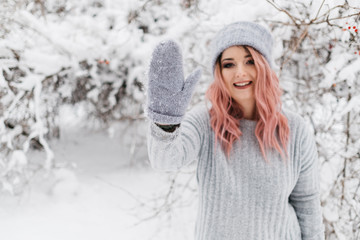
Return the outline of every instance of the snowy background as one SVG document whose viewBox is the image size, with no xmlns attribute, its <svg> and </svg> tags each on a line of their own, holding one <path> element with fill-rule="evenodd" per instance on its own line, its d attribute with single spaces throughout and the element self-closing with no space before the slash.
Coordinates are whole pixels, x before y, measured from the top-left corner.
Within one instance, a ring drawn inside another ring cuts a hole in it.
<svg viewBox="0 0 360 240">
<path fill-rule="evenodd" d="M 240 20 L 256 21 L 270 28 L 275 39 L 274 54 L 276 68 L 283 91 L 283 106 L 301 114 L 314 130 L 321 164 L 321 199 L 327 239 L 360 240 L 360 36 L 360 0 L 304 0 L 300 1 L 270 0 L 207 0 L 102 0 L 35 0 L 0 0 L 0 215 L 1 239 L 11 240 L 38 239 L 77 239 L 132 239 L 136 240 L 159 239 L 192 239 L 197 205 L 197 191 L 194 166 L 173 174 L 154 171 L 149 167 L 146 149 L 146 129 L 148 124 L 143 111 L 146 94 L 146 73 L 152 50 L 156 44 L 164 39 L 174 39 L 180 43 L 183 50 L 185 73 L 189 73 L 199 66 L 203 68 L 203 75 L 197 87 L 190 107 L 204 100 L 204 94 L 211 80 L 209 64 L 210 42 L 216 31 L 226 24 Z"/>
</svg>

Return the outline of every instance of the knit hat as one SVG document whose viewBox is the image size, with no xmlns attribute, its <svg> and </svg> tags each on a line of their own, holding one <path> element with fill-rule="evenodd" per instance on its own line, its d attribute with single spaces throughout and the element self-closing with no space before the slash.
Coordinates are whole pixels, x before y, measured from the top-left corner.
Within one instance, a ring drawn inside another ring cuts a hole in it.
<svg viewBox="0 0 360 240">
<path fill-rule="evenodd" d="M 211 65 L 214 73 L 216 61 L 220 54 L 226 49 L 232 46 L 237 45 L 246 45 L 251 47 L 255 49 L 263 55 L 272 68 L 272 50 L 273 40 L 270 32 L 264 27 L 256 23 L 244 21 L 239 21 L 226 26 L 218 32 L 216 36 L 212 42 L 212 54 Z"/>
</svg>

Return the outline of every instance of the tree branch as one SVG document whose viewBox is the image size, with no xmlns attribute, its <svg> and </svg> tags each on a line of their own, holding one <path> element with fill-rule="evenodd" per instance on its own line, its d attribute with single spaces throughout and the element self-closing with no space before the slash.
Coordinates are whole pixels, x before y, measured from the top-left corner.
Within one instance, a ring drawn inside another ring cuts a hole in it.
<svg viewBox="0 0 360 240">
<path fill-rule="evenodd" d="M 278 11 L 283 12 L 289 16 L 289 18 L 293 21 L 294 25 L 298 26 L 296 25 L 298 25 L 297 20 L 299 19 L 297 19 L 290 14 L 287 10 L 283 9 L 276 5 L 274 4 L 276 3 L 269 1 L 271 0 L 265 0 L 269 3 L 278 10 Z"/>
</svg>

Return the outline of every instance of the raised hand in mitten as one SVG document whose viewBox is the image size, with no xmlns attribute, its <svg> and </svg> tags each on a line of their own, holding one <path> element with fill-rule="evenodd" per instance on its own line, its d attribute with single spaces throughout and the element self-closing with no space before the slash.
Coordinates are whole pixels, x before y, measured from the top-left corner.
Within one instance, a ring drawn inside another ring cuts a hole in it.
<svg viewBox="0 0 360 240">
<path fill-rule="evenodd" d="M 201 75 L 201 71 L 199 68 L 190 74 L 188 78 L 184 81 L 182 57 L 181 51 L 178 45 L 173 41 L 170 40 L 165 42 L 160 43 L 155 49 L 152 56 L 148 78 L 149 79 L 148 86 L 147 115 L 153 122 L 164 124 L 179 124 L 184 116 L 187 107 L 191 99 L 194 88 Z"/>
</svg>

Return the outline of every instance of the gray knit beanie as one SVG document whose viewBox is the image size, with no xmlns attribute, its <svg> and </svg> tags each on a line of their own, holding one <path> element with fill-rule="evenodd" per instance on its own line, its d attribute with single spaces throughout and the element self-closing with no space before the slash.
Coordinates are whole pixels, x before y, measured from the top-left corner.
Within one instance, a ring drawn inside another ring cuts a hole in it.
<svg viewBox="0 0 360 240">
<path fill-rule="evenodd" d="M 218 32 L 216 36 L 212 42 L 212 54 L 211 65 L 214 73 L 216 61 L 220 54 L 226 49 L 232 46 L 237 45 L 246 45 L 251 47 L 255 49 L 263 55 L 271 67 L 273 66 L 272 59 L 272 50 L 273 40 L 270 32 L 264 27 L 256 23 L 244 21 L 241 21 L 230 24 L 226 26 Z"/>
</svg>

